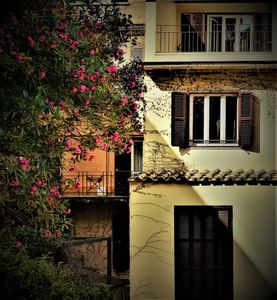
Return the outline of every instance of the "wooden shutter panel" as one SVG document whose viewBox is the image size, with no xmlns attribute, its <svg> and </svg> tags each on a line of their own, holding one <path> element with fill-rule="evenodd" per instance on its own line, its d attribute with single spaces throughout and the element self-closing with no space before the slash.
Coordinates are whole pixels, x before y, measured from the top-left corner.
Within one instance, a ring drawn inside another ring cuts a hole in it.
<svg viewBox="0 0 277 300">
<path fill-rule="evenodd" d="M 188 108 L 187 106 L 188 102 L 186 94 L 182 93 L 174 92 L 172 94 L 172 113 L 171 134 L 171 141 L 173 146 L 177 146 L 184 147 L 188 146 L 188 140 L 189 142 L 188 133 Z"/>
<path fill-rule="evenodd" d="M 240 127 L 239 134 L 240 138 L 239 143 L 240 141 L 240 146 L 245 149 L 250 148 L 252 144 L 253 132 L 253 96 L 249 94 L 242 94 L 240 98 Z"/>
</svg>

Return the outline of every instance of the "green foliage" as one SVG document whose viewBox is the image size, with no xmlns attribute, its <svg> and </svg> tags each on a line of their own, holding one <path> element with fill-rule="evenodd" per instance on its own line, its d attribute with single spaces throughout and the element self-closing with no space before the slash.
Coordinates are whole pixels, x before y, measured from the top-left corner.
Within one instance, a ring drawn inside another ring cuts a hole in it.
<svg viewBox="0 0 277 300">
<path fill-rule="evenodd" d="M 0 275 L 1 279 L 0 283 L 1 297 L 6 300 L 36 300 L 62 300 L 107 300 L 111 299 L 111 295 L 110 286 L 103 284 L 96 285 L 93 287 L 84 285 L 84 282 L 80 285 L 77 280 L 71 272 L 62 268 L 62 266 L 54 266 L 48 262 L 46 258 L 39 258 L 31 259 L 22 251 L 2 250 L 0 253 Z"/>
<path fill-rule="evenodd" d="M 10 241 L 19 241 L 29 245 L 34 239 L 27 239 L 28 233 L 22 241 L 22 231 L 29 232 L 48 238 L 59 237 L 67 231 L 70 225 L 68 204 L 61 197 L 63 182 L 62 171 L 64 167 L 64 155 L 67 151 L 73 155 L 73 161 L 90 159 L 89 151 L 96 148 L 118 152 L 130 151 L 131 147 L 130 133 L 141 129 L 138 112 L 143 108 L 142 94 L 145 89 L 143 81 L 143 69 L 140 62 L 132 61 L 127 64 L 124 60 L 124 45 L 131 40 L 128 33 L 131 22 L 130 16 L 122 15 L 116 6 L 105 6 L 85 1 L 86 6 L 74 6 L 74 1 L 60 0 L 15 1 L 10 0 L 10 9 L 1 9 L 0 40 L 0 70 L 1 74 L 0 101 L 0 212 L 1 242 Z"/>
</svg>

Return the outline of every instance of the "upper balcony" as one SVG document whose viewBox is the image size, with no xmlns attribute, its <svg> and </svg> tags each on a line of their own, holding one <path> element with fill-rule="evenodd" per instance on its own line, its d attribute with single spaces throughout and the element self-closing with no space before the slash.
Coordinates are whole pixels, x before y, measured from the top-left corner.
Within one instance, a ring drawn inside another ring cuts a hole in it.
<svg viewBox="0 0 277 300">
<path fill-rule="evenodd" d="M 221 62 L 271 62 L 276 61 L 276 38 L 273 32 L 277 21 L 276 10 L 271 5 L 269 0 L 268 3 L 246 3 L 239 5 L 235 5 L 231 3 L 191 3 L 172 1 L 145 2 L 145 63 L 191 63 L 204 62 L 208 63 Z"/>
</svg>

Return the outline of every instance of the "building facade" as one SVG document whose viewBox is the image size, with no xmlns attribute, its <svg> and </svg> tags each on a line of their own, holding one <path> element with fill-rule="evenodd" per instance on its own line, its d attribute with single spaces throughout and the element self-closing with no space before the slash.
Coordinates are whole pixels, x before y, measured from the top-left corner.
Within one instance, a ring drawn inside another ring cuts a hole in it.
<svg viewBox="0 0 277 300">
<path fill-rule="evenodd" d="M 209 299 L 260 300 L 275 299 L 277 283 L 276 204 L 276 66 L 277 40 L 274 31 L 277 27 L 276 4 L 272 1 L 133 1 L 129 0 L 121 8 L 134 16 L 134 22 L 145 25 L 145 34 L 130 53 L 134 56 L 138 53 L 144 62 L 147 86 L 143 149 L 143 171 L 132 175 L 130 179 L 130 285 L 132 300 L 145 300 L 149 299 L 166 300 L 180 299 L 201 300 Z"/>
</svg>

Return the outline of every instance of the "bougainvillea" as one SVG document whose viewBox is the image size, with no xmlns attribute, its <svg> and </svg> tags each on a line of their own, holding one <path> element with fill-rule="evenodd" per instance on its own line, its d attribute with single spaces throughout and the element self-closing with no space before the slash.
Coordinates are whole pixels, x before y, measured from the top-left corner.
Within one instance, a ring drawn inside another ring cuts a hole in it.
<svg viewBox="0 0 277 300">
<path fill-rule="evenodd" d="M 61 195 L 63 159 L 64 153 L 70 152 L 76 160 L 94 158 L 88 153 L 95 148 L 117 152 L 130 151 L 131 140 L 130 133 L 141 130 L 139 115 L 143 105 L 143 93 L 145 89 L 143 81 L 143 69 L 141 63 L 137 61 L 125 62 L 124 57 L 126 42 L 133 42 L 128 34 L 131 24 L 130 17 L 123 15 L 116 6 L 93 4 L 88 1 L 83 1 L 84 5 L 74 5 L 74 1 L 39 1 L 23 1 L 16 4 L 16 9 L 3 9 L 0 27 L 0 70 L 2 75 L 0 93 L 1 104 L 0 133 L 0 190 L 1 198 L 0 202 L 2 234 L 12 237 L 19 244 L 17 232 L 30 229 L 45 237 L 60 236 L 69 226 L 68 216 L 71 212 Z M 74 182 L 76 189 L 79 182 Z"/>
</svg>

